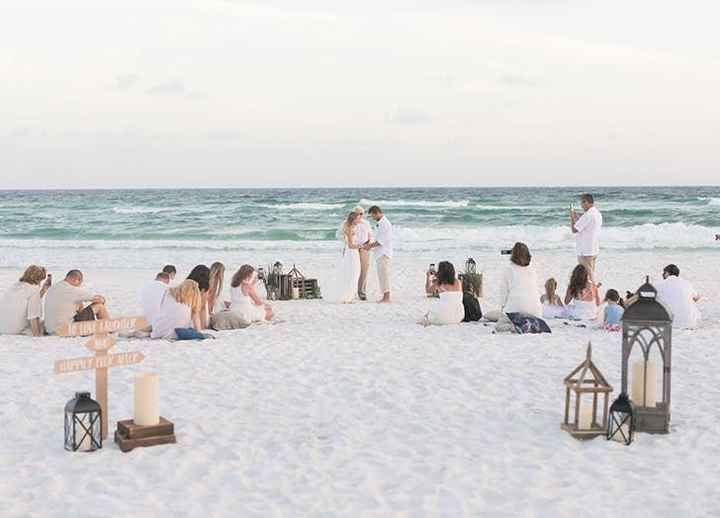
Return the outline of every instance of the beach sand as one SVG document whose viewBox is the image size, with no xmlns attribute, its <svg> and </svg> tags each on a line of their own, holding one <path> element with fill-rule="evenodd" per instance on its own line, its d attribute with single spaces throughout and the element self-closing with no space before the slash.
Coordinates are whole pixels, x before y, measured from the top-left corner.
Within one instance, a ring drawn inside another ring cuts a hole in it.
<svg viewBox="0 0 720 518">
<path fill-rule="evenodd" d="M 672 426 L 670 435 L 641 434 L 630 448 L 599 438 L 581 443 L 560 430 L 564 398 L 563 377 L 582 361 L 588 341 L 592 340 L 594 361 L 619 394 L 621 334 L 552 323 L 552 336 L 492 335 L 492 327 L 477 323 L 425 329 L 415 323 L 430 305 L 422 293 L 425 267 L 444 258 L 421 253 L 414 257 L 397 255 L 394 273 L 396 303 L 339 305 L 321 301 L 293 301 L 274 304 L 280 322 L 219 334 L 216 340 L 177 343 L 143 340 L 119 340 L 115 352 L 141 350 L 147 358 L 143 364 L 109 371 L 110 426 L 132 416 L 134 374 L 155 371 L 161 376 L 161 414 L 175 422 L 178 444 L 122 452 L 111 442 L 94 454 L 72 454 L 63 450 L 63 406 L 77 390 L 95 390 L 92 372 L 53 375 L 54 360 L 86 355 L 82 339 L 0 337 L 0 516 L 479 516 L 710 516 L 717 515 L 720 451 L 717 439 L 720 390 L 716 380 L 720 279 L 718 253 L 638 251 L 601 255 L 598 271 L 605 288 L 636 289 L 648 273 L 657 279 L 664 264 L 675 262 L 702 293 L 703 325 L 698 331 L 675 330 L 673 344 Z M 106 295 L 114 316 L 138 313 L 137 291 L 159 266 L 146 270 L 85 270 L 88 286 Z M 564 288 L 575 258 L 571 251 L 535 255 L 540 282 L 553 274 Z M 307 251 L 289 257 L 326 288 L 335 256 Z M 485 276 L 485 307 L 495 303 L 499 270 L 508 259 L 493 255 L 475 255 Z M 248 259 L 240 252 L 205 259 L 226 261 L 229 270 Z M 15 268 L 0 270 L 0 286 L 5 286 L 21 274 Z M 370 298 L 378 297 L 374 266 L 370 275 Z M 470 251 L 448 258 L 461 266 Z M 272 256 L 252 261 L 266 265 Z M 57 282 L 65 271 L 53 269 Z"/>
</svg>

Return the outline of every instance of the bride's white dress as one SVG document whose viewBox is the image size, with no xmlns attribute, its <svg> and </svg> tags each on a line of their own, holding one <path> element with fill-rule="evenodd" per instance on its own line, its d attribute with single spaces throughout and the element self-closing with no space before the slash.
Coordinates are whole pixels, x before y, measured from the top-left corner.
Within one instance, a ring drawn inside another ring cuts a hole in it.
<svg viewBox="0 0 720 518">
<path fill-rule="evenodd" d="M 343 242 L 344 244 L 341 257 L 338 264 L 336 278 L 335 295 L 334 299 L 338 302 L 345 303 L 353 302 L 357 294 L 358 284 L 361 269 L 359 253 L 358 249 L 350 249 L 347 245 L 347 241 L 344 237 Z"/>
</svg>

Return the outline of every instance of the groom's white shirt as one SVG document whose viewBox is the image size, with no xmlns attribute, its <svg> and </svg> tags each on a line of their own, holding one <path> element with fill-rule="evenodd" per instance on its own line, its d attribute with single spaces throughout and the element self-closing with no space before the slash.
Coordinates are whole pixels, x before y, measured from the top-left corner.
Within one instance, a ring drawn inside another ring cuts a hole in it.
<svg viewBox="0 0 720 518">
<path fill-rule="evenodd" d="M 392 260 L 393 254 L 393 228 L 387 217 L 383 216 L 381 220 L 378 221 L 377 235 L 375 239 L 379 246 L 375 247 L 374 250 L 377 258 L 384 256 L 386 256 Z"/>
<path fill-rule="evenodd" d="M 360 224 L 356 225 L 355 230 L 354 240 L 356 245 L 362 245 L 368 242 L 372 238 L 372 234 L 370 226 L 368 222 L 364 219 Z"/>
</svg>

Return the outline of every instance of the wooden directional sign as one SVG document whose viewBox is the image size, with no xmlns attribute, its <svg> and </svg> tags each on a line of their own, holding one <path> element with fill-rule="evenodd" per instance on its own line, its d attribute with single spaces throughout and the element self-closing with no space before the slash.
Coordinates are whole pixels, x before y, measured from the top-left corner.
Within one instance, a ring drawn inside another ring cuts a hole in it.
<svg viewBox="0 0 720 518">
<path fill-rule="evenodd" d="M 131 317 L 125 318 L 76 322 L 71 322 L 62 327 L 58 333 L 59 336 L 68 337 L 87 336 L 111 333 L 121 331 L 140 329 L 148 327 L 147 323 L 143 317 Z"/>
<path fill-rule="evenodd" d="M 108 354 L 92 357 L 85 357 L 55 361 L 55 373 L 60 374 L 88 370 L 123 366 L 141 363 L 145 358 L 142 352 L 133 352 Z"/>
<path fill-rule="evenodd" d="M 123 330 L 141 329 L 147 327 L 147 323 L 143 317 L 126 318 L 78 322 L 74 322 L 64 326 L 58 334 L 62 336 L 93 336 L 85 346 L 91 351 L 96 353 L 94 357 L 83 357 L 56 361 L 54 369 L 56 374 L 62 374 L 94 369 L 96 373 L 96 398 L 102 409 L 102 418 L 101 423 L 103 440 L 107 438 L 108 430 L 107 376 L 108 368 L 136 364 L 144 361 L 144 355 L 138 351 L 124 353 L 108 354 L 108 350 L 114 346 L 115 342 L 107 333 Z"/>
</svg>

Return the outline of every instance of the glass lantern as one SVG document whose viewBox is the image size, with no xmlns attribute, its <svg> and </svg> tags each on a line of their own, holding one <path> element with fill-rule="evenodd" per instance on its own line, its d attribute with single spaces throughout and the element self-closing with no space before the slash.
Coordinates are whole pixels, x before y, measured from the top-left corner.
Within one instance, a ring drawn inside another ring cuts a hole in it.
<svg viewBox="0 0 720 518">
<path fill-rule="evenodd" d="M 101 418 L 102 412 L 99 403 L 91 398 L 89 392 L 78 392 L 73 399 L 68 402 L 65 407 L 65 450 L 74 452 L 78 451 L 89 452 L 102 448 Z"/>
<path fill-rule="evenodd" d="M 465 273 L 468 274 L 473 274 L 477 273 L 477 265 L 475 261 L 471 256 L 470 258 L 468 258 L 465 264 Z"/>
<path fill-rule="evenodd" d="M 626 393 L 621 393 L 617 399 L 611 404 L 607 433 L 607 440 L 612 440 L 623 443 L 627 445 L 631 444 L 634 438 L 636 415 L 635 407 Z"/>
<path fill-rule="evenodd" d="M 629 395 L 635 407 L 637 419 L 635 425 L 636 431 L 651 433 L 669 433 L 670 423 L 672 348 L 672 317 L 670 312 L 657 298 L 657 292 L 647 278 L 645 284 L 639 288 L 637 295 L 630 300 L 623 316 L 622 357 L 622 387 L 621 391 Z M 633 350 L 639 359 L 631 361 Z"/>
</svg>

